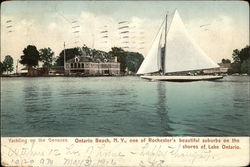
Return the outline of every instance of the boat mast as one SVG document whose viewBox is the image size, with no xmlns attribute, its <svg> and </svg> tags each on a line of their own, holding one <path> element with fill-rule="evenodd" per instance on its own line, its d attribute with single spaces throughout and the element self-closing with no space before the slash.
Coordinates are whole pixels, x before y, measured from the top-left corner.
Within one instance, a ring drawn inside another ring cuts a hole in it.
<svg viewBox="0 0 250 167">
<path fill-rule="evenodd" d="M 165 75 L 165 61 L 166 49 L 167 35 L 167 26 L 168 12 L 167 12 L 166 16 L 165 31 L 164 47 L 164 51 L 162 57 L 162 75 Z"/>
</svg>

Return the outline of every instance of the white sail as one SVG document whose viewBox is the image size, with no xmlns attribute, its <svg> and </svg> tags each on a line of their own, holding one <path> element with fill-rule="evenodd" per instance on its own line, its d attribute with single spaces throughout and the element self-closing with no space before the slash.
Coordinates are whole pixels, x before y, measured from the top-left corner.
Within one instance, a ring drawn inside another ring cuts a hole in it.
<svg viewBox="0 0 250 167">
<path fill-rule="evenodd" d="M 203 69 L 214 68 L 219 66 L 213 62 L 204 52 L 194 41 L 189 34 L 185 28 L 185 27 L 179 15 L 177 9 L 175 12 L 169 28 L 168 27 L 167 40 L 165 54 L 165 73 L 172 72 L 187 71 Z"/>
<path fill-rule="evenodd" d="M 138 71 L 137 70 L 137 74 L 145 74 L 149 73 L 158 72 L 160 70 L 161 66 L 161 43 L 162 33 L 165 27 L 163 23 L 154 41 L 153 42 L 152 46 L 149 51 L 147 55 L 141 65 Z"/>
</svg>

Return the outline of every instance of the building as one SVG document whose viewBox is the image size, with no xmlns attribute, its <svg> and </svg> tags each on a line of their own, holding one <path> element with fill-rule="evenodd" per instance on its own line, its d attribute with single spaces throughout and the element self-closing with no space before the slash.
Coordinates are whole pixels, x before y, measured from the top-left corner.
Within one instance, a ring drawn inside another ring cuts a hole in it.
<svg viewBox="0 0 250 167">
<path fill-rule="evenodd" d="M 52 66 L 50 69 L 48 74 L 53 76 L 56 75 L 64 75 L 64 67 L 62 66 Z"/>
<path fill-rule="evenodd" d="M 218 66 L 219 64 L 221 73 L 227 73 L 229 69 L 233 68 L 231 67 L 231 63 L 219 63 Z"/>
<path fill-rule="evenodd" d="M 20 71 L 19 75 L 24 76 L 51 76 L 60 75 L 64 75 L 64 67 L 62 66 L 53 66 L 49 68 L 37 67 L 32 67 L 28 69 L 27 67 L 21 69 L 21 73 Z"/>
<path fill-rule="evenodd" d="M 204 74 L 208 74 L 223 73 L 227 73 L 230 68 L 231 70 L 231 63 L 221 63 L 217 64 L 221 67 L 216 68 L 208 69 L 203 70 Z"/>
<path fill-rule="evenodd" d="M 102 62 L 93 60 L 91 57 L 87 56 L 75 56 L 75 58 L 68 60 L 65 65 L 65 73 L 69 75 L 75 74 L 84 75 L 119 75 L 120 73 L 120 63 L 116 62 L 115 60 L 107 62 Z"/>
<path fill-rule="evenodd" d="M 203 73 L 206 74 L 210 74 L 221 73 L 220 68 L 219 66 L 218 68 L 206 69 L 203 70 Z"/>
<path fill-rule="evenodd" d="M 32 67 L 28 68 L 26 67 L 22 69 L 21 70 L 21 71 L 20 75 L 25 76 L 47 76 L 49 72 L 49 69 L 44 68 Z"/>
</svg>

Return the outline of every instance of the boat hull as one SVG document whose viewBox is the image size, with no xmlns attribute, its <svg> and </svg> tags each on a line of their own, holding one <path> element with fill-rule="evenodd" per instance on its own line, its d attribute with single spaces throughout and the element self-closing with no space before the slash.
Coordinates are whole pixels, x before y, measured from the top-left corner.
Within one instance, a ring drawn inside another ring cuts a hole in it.
<svg viewBox="0 0 250 167">
<path fill-rule="evenodd" d="M 201 76 L 141 76 L 141 78 L 151 80 L 167 81 L 178 82 L 189 82 L 193 81 L 210 80 L 214 80 L 221 79 L 224 77 L 222 76 L 214 76 L 205 75 Z"/>
</svg>

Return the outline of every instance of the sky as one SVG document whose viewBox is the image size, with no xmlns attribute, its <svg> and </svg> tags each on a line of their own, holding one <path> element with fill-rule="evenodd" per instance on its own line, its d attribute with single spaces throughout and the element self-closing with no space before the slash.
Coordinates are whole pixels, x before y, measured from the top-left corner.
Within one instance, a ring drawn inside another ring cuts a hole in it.
<svg viewBox="0 0 250 167">
<path fill-rule="evenodd" d="M 247 2 L 241 1 L 6 1 L 1 4 L 1 62 L 6 55 L 11 55 L 14 59 L 14 66 L 19 59 L 23 50 L 28 45 L 35 45 L 38 49 L 50 47 L 54 51 L 56 57 L 63 50 L 64 41 L 67 48 L 86 45 L 89 47 L 107 51 L 113 46 L 124 47 L 129 46 L 128 50 L 142 53 L 145 56 L 148 51 L 159 28 L 167 12 L 170 13 L 177 9 L 187 30 L 197 43 L 211 59 L 217 63 L 223 58 L 232 59 L 232 53 L 235 48 L 240 49 L 249 44 L 249 7 Z M 23 67 L 19 64 L 19 68 Z"/>
</svg>

